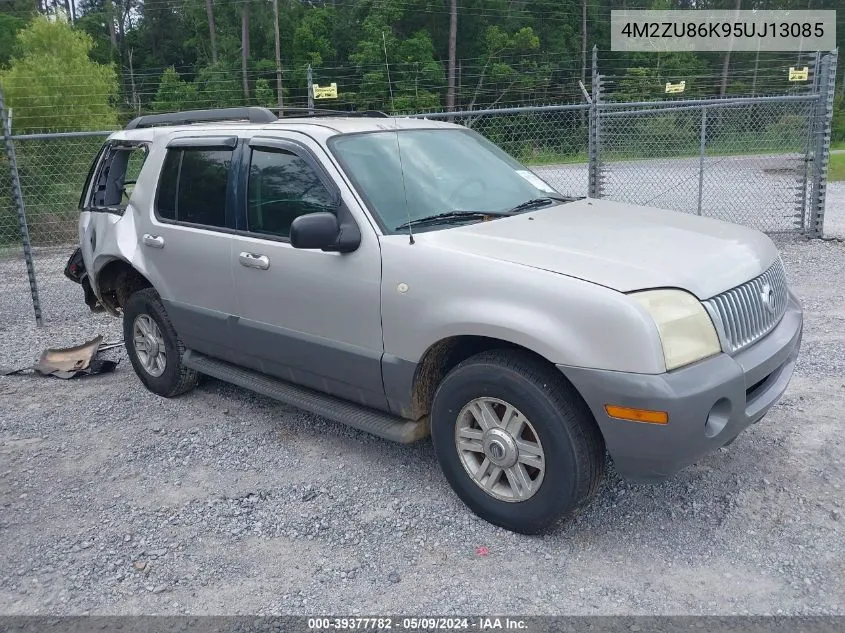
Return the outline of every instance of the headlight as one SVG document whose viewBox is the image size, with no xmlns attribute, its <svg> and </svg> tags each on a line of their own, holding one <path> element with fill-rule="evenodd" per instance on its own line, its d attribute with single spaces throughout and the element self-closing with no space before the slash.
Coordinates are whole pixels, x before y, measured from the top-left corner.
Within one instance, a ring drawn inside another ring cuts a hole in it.
<svg viewBox="0 0 845 633">
<path fill-rule="evenodd" d="M 632 293 L 630 296 L 643 306 L 655 321 L 661 338 L 666 369 L 671 370 L 719 353 L 721 348 L 716 330 L 710 317 L 699 300 L 689 293 L 679 290 L 662 289 Z"/>
</svg>

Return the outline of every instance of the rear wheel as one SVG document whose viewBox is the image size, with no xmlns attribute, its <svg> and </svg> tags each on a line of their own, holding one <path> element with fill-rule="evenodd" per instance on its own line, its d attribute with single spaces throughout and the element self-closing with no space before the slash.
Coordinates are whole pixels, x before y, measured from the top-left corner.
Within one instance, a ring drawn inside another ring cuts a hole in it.
<svg viewBox="0 0 845 633">
<path fill-rule="evenodd" d="M 149 390 L 164 397 L 172 397 L 193 389 L 197 385 L 198 377 L 197 372 L 184 366 L 183 359 L 185 349 L 172 325 L 159 296 L 153 288 L 146 288 L 131 294 L 124 307 L 123 321 L 124 339 L 130 360 L 137 375 Z"/>
<path fill-rule="evenodd" d="M 562 518 L 575 513 L 595 495 L 602 477 L 605 463 L 605 449 L 599 430 L 586 404 L 557 371 L 529 354 L 510 350 L 483 352 L 461 363 L 448 374 L 436 391 L 431 413 L 432 435 L 436 455 L 446 478 L 459 497 L 478 515 L 489 522 L 520 533 L 539 533 Z"/>
</svg>

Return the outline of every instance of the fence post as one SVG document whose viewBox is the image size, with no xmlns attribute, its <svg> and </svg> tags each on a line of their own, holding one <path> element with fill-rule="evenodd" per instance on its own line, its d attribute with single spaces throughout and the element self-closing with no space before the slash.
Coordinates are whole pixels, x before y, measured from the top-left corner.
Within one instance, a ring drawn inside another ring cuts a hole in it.
<svg viewBox="0 0 845 633">
<path fill-rule="evenodd" d="M 3 93 L 0 89 L 0 124 L 2 125 L 5 147 L 10 169 L 13 201 L 17 212 L 19 227 L 26 265 L 36 323 L 39 328 L 43 325 L 41 306 L 37 285 L 23 198 L 12 135 L 11 125 L 5 105 Z"/>
<path fill-rule="evenodd" d="M 834 50 L 822 58 L 818 85 L 819 95 L 816 104 L 814 120 L 812 187 L 811 191 L 809 219 L 807 231 L 810 235 L 818 237 L 823 236 L 823 230 L 829 157 L 830 153 L 831 134 L 835 80 L 837 61 L 837 51 Z"/>
<path fill-rule="evenodd" d="M 314 105 L 313 98 L 313 73 L 312 68 L 310 62 L 307 67 L 307 74 L 306 78 L 307 84 L 307 105 L 309 113 L 313 114 Z M 282 114 L 280 111 L 280 115 Z"/>
<path fill-rule="evenodd" d="M 812 67 L 812 81 L 810 86 L 811 90 L 811 94 L 818 94 L 819 74 L 821 55 L 820 51 L 816 51 L 813 58 Z"/>
<path fill-rule="evenodd" d="M 697 214 L 702 216 L 703 190 L 705 159 L 706 131 L 707 111 L 707 107 L 702 105 L 701 110 L 700 137 L 699 171 L 698 195 Z"/>
<path fill-rule="evenodd" d="M 600 118 L 599 105 L 601 97 L 601 78 L 598 73 L 597 56 L 597 45 L 592 48 L 592 76 L 591 80 L 592 98 L 589 113 L 588 152 L 588 196 L 592 198 L 598 198 L 602 196 L 601 185 Z"/>
</svg>

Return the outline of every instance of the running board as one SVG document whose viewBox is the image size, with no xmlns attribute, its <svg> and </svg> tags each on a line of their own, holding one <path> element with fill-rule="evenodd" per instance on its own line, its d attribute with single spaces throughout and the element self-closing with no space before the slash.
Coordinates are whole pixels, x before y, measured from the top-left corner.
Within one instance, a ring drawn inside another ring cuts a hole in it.
<svg viewBox="0 0 845 633">
<path fill-rule="evenodd" d="M 290 383 L 188 350 L 184 353 L 183 362 L 186 366 L 206 375 L 228 382 L 331 420 L 394 442 L 408 444 L 419 440 L 429 435 L 429 425 L 427 417 L 415 422 L 411 421 Z"/>
</svg>

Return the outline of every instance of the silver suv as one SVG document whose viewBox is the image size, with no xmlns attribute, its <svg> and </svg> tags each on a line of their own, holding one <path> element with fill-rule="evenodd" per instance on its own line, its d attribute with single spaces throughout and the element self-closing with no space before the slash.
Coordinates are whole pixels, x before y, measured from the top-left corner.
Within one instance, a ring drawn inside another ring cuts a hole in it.
<svg viewBox="0 0 845 633">
<path fill-rule="evenodd" d="M 426 120 L 368 115 L 280 118 L 260 107 L 139 117 L 108 139 L 94 162 L 81 199 L 79 280 L 91 308 L 122 316 L 127 351 L 138 377 L 154 393 L 170 398 L 194 388 L 199 373 L 216 377 L 388 439 L 408 443 L 431 435 L 439 465 L 458 496 L 485 520 L 517 532 L 536 533 L 583 506 L 597 492 L 608 453 L 623 477 L 662 479 L 734 440 L 742 430 L 761 419 L 787 388 L 801 344 L 802 313 L 773 242 L 758 231 L 712 219 L 602 200 L 568 198 L 477 133 L 457 125 Z"/>
</svg>

